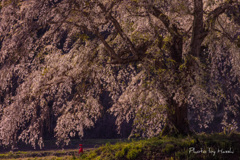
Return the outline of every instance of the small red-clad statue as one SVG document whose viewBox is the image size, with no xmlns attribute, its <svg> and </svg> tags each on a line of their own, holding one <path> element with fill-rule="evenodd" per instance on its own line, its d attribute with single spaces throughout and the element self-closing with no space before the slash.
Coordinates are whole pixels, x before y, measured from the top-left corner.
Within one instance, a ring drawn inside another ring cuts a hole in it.
<svg viewBox="0 0 240 160">
<path fill-rule="evenodd" d="M 83 151 L 82 144 L 79 144 L 80 147 L 79 150 L 78 154 L 83 153 Z"/>
</svg>

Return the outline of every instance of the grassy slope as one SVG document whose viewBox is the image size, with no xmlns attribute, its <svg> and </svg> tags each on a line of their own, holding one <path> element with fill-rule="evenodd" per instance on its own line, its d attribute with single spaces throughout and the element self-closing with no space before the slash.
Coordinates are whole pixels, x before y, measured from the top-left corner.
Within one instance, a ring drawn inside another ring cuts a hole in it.
<svg viewBox="0 0 240 160">
<path fill-rule="evenodd" d="M 107 144 L 95 150 L 88 152 L 84 154 L 78 159 L 87 160 L 123 160 L 127 159 L 130 160 L 143 160 L 160 159 L 158 160 L 167 159 L 177 159 L 182 160 L 186 159 L 193 160 L 200 160 L 204 159 L 211 160 L 218 160 L 225 159 L 236 160 L 240 160 L 240 133 L 236 134 L 227 135 L 223 134 L 212 134 L 210 135 L 200 134 L 196 136 L 188 137 L 177 137 L 179 138 L 169 137 L 154 138 L 146 140 L 134 141 L 129 143 L 125 142 L 116 144 L 115 145 Z M 200 150 L 206 150 L 206 153 L 202 153 L 196 154 L 191 152 L 189 155 L 189 148 L 195 147 L 195 151 Z M 235 151 L 233 154 L 229 153 L 217 153 L 218 149 L 229 150 Z M 213 157 L 213 153 L 209 153 L 209 149 L 212 151 L 217 151 Z"/>
</svg>

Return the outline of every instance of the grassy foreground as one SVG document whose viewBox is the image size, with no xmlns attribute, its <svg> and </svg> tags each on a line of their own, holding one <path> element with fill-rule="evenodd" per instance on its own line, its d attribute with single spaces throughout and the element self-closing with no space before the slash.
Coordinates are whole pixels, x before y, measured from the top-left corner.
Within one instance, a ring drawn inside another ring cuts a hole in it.
<svg viewBox="0 0 240 160">
<path fill-rule="evenodd" d="M 141 140 L 133 140 L 129 142 L 120 142 L 113 144 L 108 143 L 103 145 L 96 149 L 85 151 L 83 155 L 79 156 L 78 157 L 77 150 L 60 151 L 55 151 L 54 150 L 55 154 L 46 154 L 40 157 L 36 154 L 35 156 L 33 152 L 21 152 L 9 153 L 0 155 L 0 159 L 35 160 L 205 160 L 223 160 L 227 159 L 234 160 L 240 160 L 240 133 L 235 133 L 228 135 L 221 133 L 219 134 L 199 134 L 194 136 L 184 137 L 157 137 L 149 139 Z M 33 155 L 29 156 L 30 153 Z M 6 154 L 13 154 L 11 155 Z"/>
<path fill-rule="evenodd" d="M 136 141 L 119 143 L 114 145 L 108 144 L 104 145 L 95 150 L 90 151 L 84 154 L 78 159 L 85 160 L 166 160 L 203 160 L 203 159 L 210 160 L 222 160 L 226 159 L 235 160 L 240 160 L 240 134 L 238 133 L 229 135 L 221 134 L 214 134 L 208 135 L 204 134 L 200 134 L 196 136 L 188 137 L 157 137 L 146 140 L 142 140 Z M 75 157 L 72 158 L 75 159 Z"/>
</svg>

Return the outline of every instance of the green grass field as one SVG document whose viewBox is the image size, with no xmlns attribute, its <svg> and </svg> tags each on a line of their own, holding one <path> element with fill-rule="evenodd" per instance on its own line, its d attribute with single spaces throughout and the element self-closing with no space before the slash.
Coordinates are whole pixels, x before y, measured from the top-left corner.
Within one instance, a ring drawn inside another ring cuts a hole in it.
<svg viewBox="0 0 240 160">
<path fill-rule="evenodd" d="M 36 155 L 36 152 L 31 151 L 27 152 L 23 152 L 5 153 L 0 155 L 0 159 L 39 160 L 226 160 L 240 160 L 240 133 L 235 133 L 228 135 L 222 133 L 218 134 L 199 134 L 194 136 L 182 137 L 157 137 L 149 139 L 135 140 L 127 141 L 123 141 L 109 140 L 90 140 L 89 143 L 96 144 L 101 145 L 100 147 L 92 149 L 86 150 L 80 157 L 77 153 L 78 150 L 65 150 L 45 151 L 41 151 L 42 156 Z M 116 144 L 110 144 L 110 142 L 114 143 Z"/>
</svg>

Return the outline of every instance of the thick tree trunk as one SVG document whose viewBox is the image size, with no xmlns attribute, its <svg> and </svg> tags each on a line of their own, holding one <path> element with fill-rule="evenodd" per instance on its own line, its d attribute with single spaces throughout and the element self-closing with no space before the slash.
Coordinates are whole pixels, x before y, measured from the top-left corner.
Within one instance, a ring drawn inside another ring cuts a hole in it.
<svg viewBox="0 0 240 160">
<path fill-rule="evenodd" d="M 175 113 L 172 115 L 168 115 L 170 116 L 169 119 L 172 116 L 176 118 L 172 120 L 173 125 L 176 127 L 180 134 L 188 134 L 190 130 L 189 129 L 188 119 L 187 114 L 187 104 L 185 103 L 181 105 L 176 105 L 175 108 Z"/>
<path fill-rule="evenodd" d="M 172 96 L 167 102 L 168 102 L 167 119 L 166 124 L 163 130 L 162 135 L 186 135 L 190 134 L 188 119 L 187 115 L 188 115 L 187 103 L 183 102 L 180 103 L 182 104 L 176 103 Z"/>
<path fill-rule="evenodd" d="M 17 134 L 16 132 L 13 136 L 13 143 L 11 147 L 11 150 L 14 151 L 18 149 L 17 144 Z"/>
</svg>

